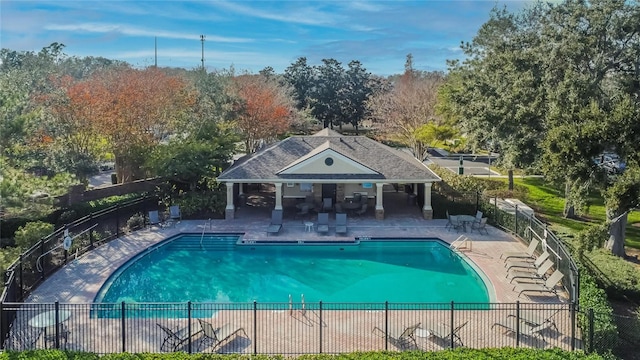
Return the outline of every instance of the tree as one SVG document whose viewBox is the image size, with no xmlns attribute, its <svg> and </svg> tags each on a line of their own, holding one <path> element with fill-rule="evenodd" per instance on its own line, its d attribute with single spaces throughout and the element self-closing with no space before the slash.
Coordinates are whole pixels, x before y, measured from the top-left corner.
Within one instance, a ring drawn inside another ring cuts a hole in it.
<svg viewBox="0 0 640 360">
<path fill-rule="evenodd" d="M 306 57 L 300 57 L 295 62 L 285 69 L 283 77 L 286 83 L 292 87 L 297 110 L 303 110 L 309 107 L 309 103 L 311 95 L 315 86 L 315 78 L 314 69 L 308 65 Z"/>
<path fill-rule="evenodd" d="M 416 158 L 423 160 L 427 157 L 429 143 L 424 140 L 431 141 L 420 135 L 424 125 L 431 124 L 440 126 L 444 125 L 444 120 L 435 113 L 438 87 L 444 82 L 444 75 L 438 72 L 430 73 L 421 73 L 413 70 L 410 66 L 389 91 L 377 93 L 368 102 L 373 120 L 379 124 L 381 131 L 391 139 L 409 147 Z"/>
<path fill-rule="evenodd" d="M 234 106 L 236 117 L 236 124 L 244 141 L 246 153 L 254 153 L 262 143 L 274 141 L 277 136 L 283 134 L 289 129 L 295 110 L 292 99 L 288 94 L 287 90 L 274 81 L 259 75 L 242 75 L 234 78 L 234 92 L 238 99 Z"/>
<path fill-rule="evenodd" d="M 346 81 L 345 96 L 343 110 L 343 114 L 344 122 L 351 124 L 356 130 L 357 134 L 358 128 L 363 119 L 368 115 L 368 111 L 367 102 L 377 89 L 377 83 L 372 80 L 371 74 L 364 69 L 359 61 L 351 61 L 348 65 L 348 69 L 346 72 Z"/>
<path fill-rule="evenodd" d="M 98 130 L 108 138 L 112 151 L 115 156 L 116 170 L 119 182 L 128 182 L 144 176 L 140 171 L 146 156 L 157 143 L 168 135 L 178 119 L 186 115 L 188 107 L 193 101 L 192 94 L 182 78 L 168 76 L 158 69 L 152 68 L 141 70 L 126 68 L 121 68 L 96 73 L 82 84 L 84 90 L 83 95 L 73 98 L 78 102 L 74 105 L 87 110 L 89 119 Z"/>
<path fill-rule="evenodd" d="M 334 125 L 341 125 L 346 119 L 343 110 L 346 89 L 345 86 L 345 72 L 341 63 L 334 59 L 322 59 L 323 65 L 314 68 L 317 74 L 317 78 L 316 85 L 310 97 L 310 103 L 312 110 L 312 114 L 323 123 L 323 127 L 329 127 L 333 129 Z"/>
</svg>

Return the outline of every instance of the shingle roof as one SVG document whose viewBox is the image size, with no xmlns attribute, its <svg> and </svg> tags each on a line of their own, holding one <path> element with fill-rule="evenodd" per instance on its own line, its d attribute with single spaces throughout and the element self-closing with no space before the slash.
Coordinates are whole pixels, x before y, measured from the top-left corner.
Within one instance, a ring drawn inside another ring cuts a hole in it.
<svg viewBox="0 0 640 360">
<path fill-rule="evenodd" d="M 363 136 L 345 136 L 329 129 L 325 129 L 311 136 L 293 136 L 266 147 L 253 154 L 244 157 L 240 159 L 218 177 L 219 181 L 242 180 L 249 182 L 264 180 L 290 180 L 294 179 L 307 180 L 350 180 L 390 180 L 408 182 L 423 182 L 440 181 L 440 178 L 421 162 L 408 153 L 390 147 Z M 376 174 L 277 174 L 280 170 L 303 158 L 307 158 L 327 149 L 334 151 L 377 172 Z"/>
</svg>

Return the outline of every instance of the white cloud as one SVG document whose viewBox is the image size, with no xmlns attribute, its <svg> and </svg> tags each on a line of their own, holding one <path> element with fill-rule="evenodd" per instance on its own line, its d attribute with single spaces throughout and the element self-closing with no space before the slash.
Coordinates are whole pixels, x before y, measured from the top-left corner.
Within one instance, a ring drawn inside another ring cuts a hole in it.
<svg viewBox="0 0 640 360">
<path fill-rule="evenodd" d="M 292 23 L 308 25 L 332 25 L 339 21 L 339 16 L 334 13 L 323 12 L 311 7 L 299 7 L 292 11 L 287 11 L 283 10 L 276 12 L 271 12 L 247 6 L 241 5 L 235 2 L 219 1 L 210 4 L 236 13 L 252 17 L 260 18 L 288 23 Z"/>
</svg>

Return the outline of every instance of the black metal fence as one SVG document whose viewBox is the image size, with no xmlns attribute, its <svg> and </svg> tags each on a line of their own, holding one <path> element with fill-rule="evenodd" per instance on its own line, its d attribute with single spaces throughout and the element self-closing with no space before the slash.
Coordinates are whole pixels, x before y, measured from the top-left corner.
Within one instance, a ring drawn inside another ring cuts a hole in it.
<svg viewBox="0 0 640 360">
<path fill-rule="evenodd" d="M 576 310 L 573 304 L 489 303 L 305 303 L 254 303 L 237 304 L 201 303 L 151 303 L 47 304 L 3 303 L 0 312 L 1 325 L 10 324 L 8 336 L 3 345 L 5 349 L 17 350 L 51 348 L 85 351 L 101 354 L 119 352 L 159 352 L 277 354 L 289 355 L 384 350 L 436 350 L 463 346 L 472 348 L 503 347 L 561 348 L 566 350 L 583 349 L 583 342 L 576 326 Z"/>
<path fill-rule="evenodd" d="M 128 220 L 132 215 L 139 212 L 144 213 L 151 209 L 157 208 L 157 199 L 153 197 L 144 197 L 110 207 L 88 215 L 72 222 L 56 230 L 44 238 L 20 255 L 19 259 L 9 266 L 5 273 L 5 285 L 0 302 L 21 302 L 29 295 L 31 291 L 51 274 L 67 263 L 70 257 L 74 258 L 83 254 L 106 242 L 113 240 L 122 235 Z M 69 249 L 65 251 L 61 241 L 65 236 L 65 231 L 69 231 L 69 236 L 74 238 Z M 5 329 L 0 327 L 1 335 L 6 334 Z M 129 229 L 134 231 L 140 224 Z"/>
</svg>

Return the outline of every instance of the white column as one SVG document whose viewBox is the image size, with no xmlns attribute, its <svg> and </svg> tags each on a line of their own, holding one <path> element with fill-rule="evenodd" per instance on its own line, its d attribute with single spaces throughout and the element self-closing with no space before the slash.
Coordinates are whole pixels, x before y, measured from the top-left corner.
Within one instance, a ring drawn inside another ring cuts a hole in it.
<svg viewBox="0 0 640 360">
<path fill-rule="evenodd" d="M 233 191 L 234 183 L 228 182 L 226 184 L 225 182 L 227 189 L 226 193 L 227 195 L 227 201 L 226 210 L 235 210 L 235 208 L 233 196 Z"/>
<path fill-rule="evenodd" d="M 383 210 L 383 188 L 384 184 L 382 183 L 376 183 L 376 210 Z"/>
<path fill-rule="evenodd" d="M 424 201 L 423 212 L 426 211 L 431 211 L 433 210 L 431 205 L 432 185 L 432 184 L 433 183 L 429 182 L 424 184 Z"/>
<path fill-rule="evenodd" d="M 239 183 L 239 195 L 243 195 L 244 194 L 243 191 L 243 183 Z"/>
<path fill-rule="evenodd" d="M 275 210 L 282 210 L 282 183 L 274 183 L 275 187 Z"/>
<path fill-rule="evenodd" d="M 413 194 L 417 196 L 418 192 L 418 185 L 419 184 L 415 183 L 413 185 Z"/>
</svg>

